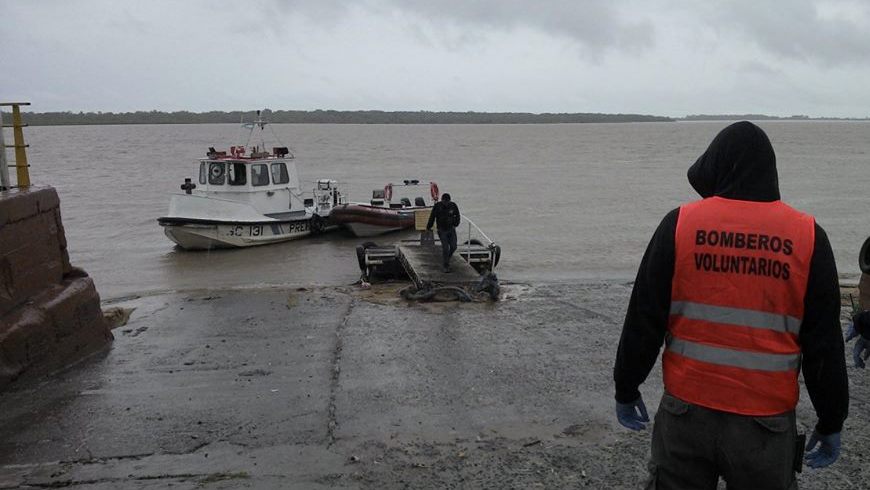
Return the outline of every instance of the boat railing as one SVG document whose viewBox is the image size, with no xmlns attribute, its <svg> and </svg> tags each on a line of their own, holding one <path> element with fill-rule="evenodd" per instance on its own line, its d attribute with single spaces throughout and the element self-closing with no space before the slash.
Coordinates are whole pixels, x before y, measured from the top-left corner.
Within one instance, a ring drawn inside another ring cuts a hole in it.
<svg viewBox="0 0 870 490">
<path fill-rule="evenodd" d="M 481 228 L 468 216 L 462 215 L 462 221 L 457 229 L 457 239 L 458 243 L 456 252 L 464 260 L 476 268 L 480 266 L 491 271 L 499 262 L 501 250 L 499 246 L 483 232 Z"/>
</svg>

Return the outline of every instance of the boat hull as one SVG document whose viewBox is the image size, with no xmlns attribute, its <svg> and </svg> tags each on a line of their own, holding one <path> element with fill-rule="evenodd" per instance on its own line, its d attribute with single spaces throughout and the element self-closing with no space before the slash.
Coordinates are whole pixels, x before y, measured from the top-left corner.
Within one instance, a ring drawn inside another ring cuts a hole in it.
<svg viewBox="0 0 870 490">
<path fill-rule="evenodd" d="M 270 244 L 304 237 L 312 234 L 311 220 L 277 221 L 252 223 L 248 222 L 205 222 L 193 220 L 187 221 L 176 218 L 169 219 L 161 218 L 158 223 L 163 226 L 165 235 L 179 246 L 187 250 L 206 250 L 222 248 L 238 248 Z"/>
<path fill-rule="evenodd" d="M 408 227 L 388 227 L 358 222 L 349 222 L 344 224 L 347 229 L 350 230 L 353 235 L 357 237 L 372 237 L 391 232 L 399 231 Z"/>
<path fill-rule="evenodd" d="M 329 215 L 332 223 L 343 225 L 357 237 L 369 237 L 413 227 L 415 223 L 415 211 L 425 207 L 395 209 L 372 206 L 361 204 L 346 204 L 334 208 Z"/>
</svg>

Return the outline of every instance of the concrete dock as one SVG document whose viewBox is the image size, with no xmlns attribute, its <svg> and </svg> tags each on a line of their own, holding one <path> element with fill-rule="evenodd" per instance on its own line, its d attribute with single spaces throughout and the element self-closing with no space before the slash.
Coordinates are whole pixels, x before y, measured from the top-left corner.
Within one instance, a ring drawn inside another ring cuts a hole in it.
<svg viewBox="0 0 870 490">
<path fill-rule="evenodd" d="M 157 488 L 639 488 L 645 477 L 651 430 L 634 433 L 619 427 L 613 414 L 612 366 L 630 286 L 621 284 L 506 285 L 500 303 L 410 303 L 397 299 L 398 282 L 362 291 L 353 287 L 182 292 L 106 304 L 134 309 L 127 325 L 117 328 L 111 350 L 42 381 L 18 384 L 0 395 L 0 488 L 152 489 Z M 842 457 L 831 469 L 806 470 L 798 477 L 801 489 L 870 488 L 865 452 L 870 443 L 870 372 L 849 367 L 852 405 L 843 435 Z M 642 389 L 650 411 L 655 411 L 662 391 L 658 366 Z M 816 422 L 805 391 L 798 409 L 798 428 L 804 432 Z"/>
</svg>

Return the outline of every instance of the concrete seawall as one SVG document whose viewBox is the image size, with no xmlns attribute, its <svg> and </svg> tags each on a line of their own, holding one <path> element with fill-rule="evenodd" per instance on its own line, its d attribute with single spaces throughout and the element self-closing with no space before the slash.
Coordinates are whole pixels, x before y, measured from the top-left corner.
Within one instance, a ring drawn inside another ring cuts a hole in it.
<svg viewBox="0 0 870 490">
<path fill-rule="evenodd" d="M 113 338 L 100 310 L 100 298 L 90 277 L 82 270 L 70 264 L 60 210 L 59 197 L 53 187 L 31 187 L 0 192 L 0 390 L 20 377 L 39 375 L 67 366 L 105 347 Z"/>
</svg>

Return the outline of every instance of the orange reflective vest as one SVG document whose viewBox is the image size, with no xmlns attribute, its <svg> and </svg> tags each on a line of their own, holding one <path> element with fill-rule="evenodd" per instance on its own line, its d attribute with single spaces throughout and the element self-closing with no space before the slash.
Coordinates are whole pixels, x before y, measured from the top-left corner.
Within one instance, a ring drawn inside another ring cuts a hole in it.
<svg viewBox="0 0 870 490">
<path fill-rule="evenodd" d="M 712 197 L 680 207 L 675 238 L 675 264 L 666 348 L 663 354 L 663 374 L 666 391 L 690 403 L 726 412 L 757 416 L 780 414 L 794 409 L 799 397 L 798 379 L 800 352 L 799 334 L 804 312 L 804 300 L 814 242 L 814 219 L 780 202 L 751 202 Z"/>
</svg>

